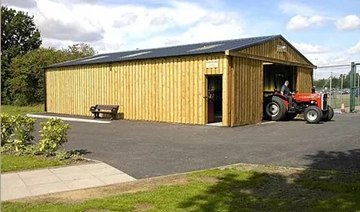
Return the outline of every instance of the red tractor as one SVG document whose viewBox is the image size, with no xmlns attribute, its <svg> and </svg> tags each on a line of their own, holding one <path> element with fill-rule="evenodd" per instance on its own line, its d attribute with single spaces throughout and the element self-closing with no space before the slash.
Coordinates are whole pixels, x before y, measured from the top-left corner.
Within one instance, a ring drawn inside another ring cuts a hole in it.
<svg viewBox="0 0 360 212">
<path fill-rule="evenodd" d="M 299 114 L 303 114 L 306 121 L 311 124 L 315 124 L 321 121 L 330 121 L 334 115 L 334 111 L 332 107 L 328 105 L 328 95 L 325 93 L 316 93 L 313 88 L 311 93 L 292 93 L 293 101 L 293 107 L 289 107 L 289 103 L 287 99 L 279 92 L 275 90 L 274 92 L 265 98 L 264 105 L 264 120 L 277 121 L 292 120 Z"/>
</svg>

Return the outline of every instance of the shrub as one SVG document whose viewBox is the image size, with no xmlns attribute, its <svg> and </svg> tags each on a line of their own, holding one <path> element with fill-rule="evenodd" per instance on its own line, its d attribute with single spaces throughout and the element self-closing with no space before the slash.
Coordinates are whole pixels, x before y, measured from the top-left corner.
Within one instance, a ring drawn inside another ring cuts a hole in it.
<svg viewBox="0 0 360 212">
<path fill-rule="evenodd" d="M 17 116 L 13 116 L 14 125 L 13 132 L 13 140 L 12 142 L 14 146 L 16 152 L 19 152 L 25 150 L 28 145 L 32 144 L 34 137 L 32 134 L 34 130 L 35 119 L 22 115 L 15 115 Z"/>
<path fill-rule="evenodd" d="M 55 118 L 53 118 L 41 123 L 42 129 L 41 131 L 40 129 L 41 137 L 43 138 L 39 143 L 39 149 L 40 151 L 45 153 L 47 156 L 54 155 L 57 150 L 65 143 L 68 141 L 67 136 L 67 130 L 71 128 L 69 124 L 65 124 L 61 119 Z"/>
<path fill-rule="evenodd" d="M 2 146 L 8 143 L 13 145 L 16 152 L 22 151 L 28 145 L 32 143 L 34 138 L 32 134 L 34 130 L 35 119 L 31 118 L 21 115 L 12 116 L 7 114 L 2 113 L 1 116 L 1 125 L 2 129 L 1 136 L 1 144 Z"/>
<path fill-rule="evenodd" d="M 14 130 L 14 124 L 13 117 L 7 114 L 3 113 L 1 113 L 1 146 L 3 146 L 7 143 L 11 142 L 10 140 Z"/>
<path fill-rule="evenodd" d="M 69 152 L 62 150 L 57 150 L 55 153 L 56 158 L 59 160 L 65 160 L 69 159 L 71 155 L 70 154 Z"/>
</svg>

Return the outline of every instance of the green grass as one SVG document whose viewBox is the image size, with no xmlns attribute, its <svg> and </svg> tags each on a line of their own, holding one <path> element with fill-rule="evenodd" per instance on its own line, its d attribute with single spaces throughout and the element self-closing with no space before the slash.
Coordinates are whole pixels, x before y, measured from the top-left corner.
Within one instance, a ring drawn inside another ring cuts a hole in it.
<svg viewBox="0 0 360 212">
<path fill-rule="evenodd" d="M 35 169 L 48 167 L 59 166 L 68 164 L 68 162 L 56 160 L 55 159 L 45 158 L 34 156 L 28 156 L 10 155 L 2 153 L 1 156 L 1 172 L 18 171 Z"/>
<path fill-rule="evenodd" d="M 69 201 L 71 194 L 64 194 L 65 200 L 61 200 L 58 196 L 42 199 L 19 202 L 2 202 L 2 211 L 53 212 L 81 212 L 120 211 L 124 212 L 131 211 L 145 211 L 174 212 L 181 211 L 212 212 L 219 211 L 223 212 L 250 211 L 335 211 L 339 212 L 352 211 L 360 211 L 360 174 L 341 174 L 337 172 L 317 172 L 303 171 L 284 174 L 284 171 L 276 173 L 272 167 L 271 172 L 251 171 L 233 169 L 217 170 L 208 170 L 183 176 L 182 183 L 157 186 L 137 192 L 119 194 L 119 190 L 124 189 L 127 185 L 117 185 L 113 188 L 99 189 L 99 196 L 107 192 L 111 195 L 96 199 L 90 198 L 79 201 L 79 193 L 72 195 L 77 197 L 77 201 Z M 132 187 L 136 190 L 137 184 L 146 183 L 138 181 L 126 187 Z M 156 179 L 168 184 L 167 178 Z M 146 185 L 153 185 L 150 180 Z M 95 195 L 93 189 L 90 195 Z M 84 198 L 88 192 L 84 191 Z"/>
<path fill-rule="evenodd" d="M 1 112 L 3 113 L 12 114 L 10 115 L 15 115 L 19 114 L 24 115 L 28 113 L 44 112 L 44 105 L 39 105 L 31 106 L 21 107 L 6 105 L 1 105 Z"/>
</svg>

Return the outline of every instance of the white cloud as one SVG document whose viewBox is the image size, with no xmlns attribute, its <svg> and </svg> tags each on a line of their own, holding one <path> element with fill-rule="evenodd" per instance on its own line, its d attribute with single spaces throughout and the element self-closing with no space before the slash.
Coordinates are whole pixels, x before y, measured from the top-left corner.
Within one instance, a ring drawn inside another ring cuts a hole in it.
<svg viewBox="0 0 360 212">
<path fill-rule="evenodd" d="M 296 15 L 301 14 L 307 16 L 312 16 L 319 15 L 319 12 L 307 5 L 291 2 L 283 2 L 279 4 L 279 8 L 284 14 L 291 15 Z"/>
<path fill-rule="evenodd" d="M 347 52 L 350 54 L 360 54 L 360 40 L 356 45 L 350 48 Z"/>
<path fill-rule="evenodd" d="M 347 30 L 355 30 L 359 28 L 360 28 L 360 17 L 359 17 L 356 15 L 348 15 L 336 21 L 336 25 L 337 29 L 342 31 Z"/>
<path fill-rule="evenodd" d="M 324 46 L 316 45 L 305 43 L 301 42 L 303 43 L 292 42 L 292 43 L 298 50 L 304 54 L 309 53 L 325 53 L 329 51 L 329 49 L 328 48 Z"/>
<path fill-rule="evenodd" d="M 312 26 L 317 26 L 315 27 L 323 26 L 323 25 L 326 21 L 326 19 L 324 17 L 320 16 L 308 16 L 296 15 L 291 18 L 287 24 L 286 29 L 289 30 L 304 30 L 309 28 Z"/>
<path fill-rule="evenodd" d="M 22 8 L 34 8 L 38 5 L 37 4 L 36 0 L 2 0 L 2 5 L 12 6 Z"/>
<path fill-rule="evenodd" d="M 168 1 L 165 6 L 156 7 L 129 3 L 120 5 L 106 5 L 99 0 L 100 4 L 93 4 L 98 0 L 92 0 L 88 2 L 84 0 L 76 3 L 72 3 L 68 0 L 37 0 L 37 8 L 23 9 L 19 7 L 15 9 L 28 11 L 30 15 L 34 15 L 35 22 L 40 28 L 45 45 L 60 47 L 66 47 L 72 43 L 82 42 L 86 42 L 92 45 L 100 52 L 119 51 L 140 48 L 146 48 L 177 44 L 181 44 L 217 40 L 236 38 L 245 36 L 243 29 L 243 24 L 239 15 L 207 8 L 195 3 L 180 1 Z M 205 0 L 210 2 L 213 0 Z"/>
</svg>

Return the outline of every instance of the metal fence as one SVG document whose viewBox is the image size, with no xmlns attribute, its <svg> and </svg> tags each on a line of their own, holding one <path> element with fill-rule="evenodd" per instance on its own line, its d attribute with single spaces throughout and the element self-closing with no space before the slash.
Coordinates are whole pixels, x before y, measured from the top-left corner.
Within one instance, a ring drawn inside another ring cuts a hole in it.
<svg viewBox="0 0 360 212">
<path fill-rule="evenodd" d="M 327 92 L 329 95 L 329 104 L 334 108 L 341 108 L 343 104 L 345 108 L 346 107 L 350 107 L 350 95 L 351 89 L 349 85 L 349 73 L 351 69 L 351 64 L 343 64 L 345 65 L 324 66 L 320 66 L 315 70 L 314 75 L 314 80 L 326 79 L 320 88 L 317 88 L 317 92 Z M 356 73 L 355 82 L 355 106 L 360 106 L 360 75 Z"/>
</svg>

